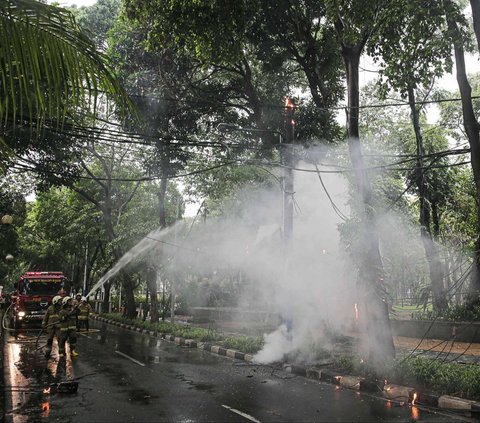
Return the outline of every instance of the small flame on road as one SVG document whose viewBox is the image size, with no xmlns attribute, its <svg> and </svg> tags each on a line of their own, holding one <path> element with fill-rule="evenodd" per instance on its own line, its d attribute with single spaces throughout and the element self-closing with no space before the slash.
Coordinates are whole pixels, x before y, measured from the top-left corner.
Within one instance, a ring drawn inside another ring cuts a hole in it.
<svg viewBox="0 0 480 423">
<path fill-rule="evenodd" d="M 42 416 L 43 417 L 48 417 L 49 415 L 50 410 L 50 406 L 49 402 L 45 402 L 41 404 Z"/>
</svg>

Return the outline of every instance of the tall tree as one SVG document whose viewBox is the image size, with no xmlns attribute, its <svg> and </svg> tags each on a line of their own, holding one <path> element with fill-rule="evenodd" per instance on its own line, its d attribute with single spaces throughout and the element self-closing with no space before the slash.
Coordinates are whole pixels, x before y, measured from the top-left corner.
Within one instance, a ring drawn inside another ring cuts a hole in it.
<svg viewBox="0 0 480 423">
<path fill-rule="evenodd" d="M 326 16 L 334 26 L 340 51 L 344 62 L 347 86 L 347 138 L 355 180 L 361 202 L 360 211 L 360 222 L 364 232 L 362 243 L 364 250 L 364 256 L 359 259 L 359 278 L 362 290 L 366 292 L 365 300 L 363 306 L 367 316 L 367 326 L 370 337 L 369 356 L 371 364 L 391 359 L 395 354 L 388 313 L 386 290 L 384 284 L 383 266 L 380 253 L 375 208 L 372 187 L 365 166 L 361 148 L 359 128 L 360 99 L 359 92 L 359 68 L 360 58 L 368 42 L 377 29 L 382 14 L 388 13 L 389 1 L 360 1 L 352 2 L 344 0 L 326 1 L 327 7 Z"/>
<path fill-rule="evenodd" d="M 445 9 L 445 14 L 448 24 L 449 31 L 453 34 L 453 43 L 455 58 L 457 80 L 460 92 L 462 108 L 464 129 L 470 146 L 471 162 L 477 197 L 477 226 L 478 236 L 475 244 L 473 256 L 474 265 L 472 273 L 469 297 L 469 304 L 472 306 L 480 302 L 480 125 L 477 119 L 473 105 L 472 96 L 472 89 L 468 80 L 465 62 L 465 48 L 468 47 L 468 36 L 464 30 L 464 17 L 459 13 L 457 4 L 448 0 L 444 0 L 443 5 Z M 478 1 L 472 0 L 471 5 L 474 18 L 478 17 L 480 6 Z M 475 34 L 477 38 L 477 43 L 480 47 L 480 34 L 478 28 L 478 22 L 474 22 Z"/>
<path fill-rule="evenodd" d="M 438 1 L 398 1 L 391 5 L 388 12 L 378 24 L 378 29 L 371 38 L 369 52 L 380 65 L 380 75 L 384 98 L 390 87 L 399 92 L 402 98 L 407 98 L 411 113 L 411 119 L 416 141 L 416 165 L 414 181 L 416 185 L 419 199 L 419 217 L 421 236 L 430 269 L 434 308 L 441 312 L 447 305 L 445 286 L 445 270 L 438 241 L 438 222 L 437 204 L 433 201 L 436 197 L 431 193 L 432 189 L 428 182 L 429 171 L 424 158 L 426 150 L 420 122 L 422 110 L 426 107 L 421 103 L 417 105 L 417 98 L 423 91 L 430 92 L 434 79 L 450 71 L 452 67 L 451 48 L 452 36 L 447 27 L 443 6 Z"/>
<path fill-rule="evenodd" d="M 37 194 L 35 201 L 29 203 L 27 219 L 19 229 L 21 249 L 21 260 L 30 263 L 31 270 L 61 270 L 67 275 L 71 283 L 71 288 L 78 292 L 83 289 L 86 250 L 90 247 L 89 262 L 87 267 L 91 269 L 99 268 L 103 270 L 100 260 L 101 256 L 95 253 L 96 246 L 100 243 L 105 246 L 106 239 L 98 214 L 92 206 L 72 191 L 66 188 L 53 187 Z"/>
</svg>

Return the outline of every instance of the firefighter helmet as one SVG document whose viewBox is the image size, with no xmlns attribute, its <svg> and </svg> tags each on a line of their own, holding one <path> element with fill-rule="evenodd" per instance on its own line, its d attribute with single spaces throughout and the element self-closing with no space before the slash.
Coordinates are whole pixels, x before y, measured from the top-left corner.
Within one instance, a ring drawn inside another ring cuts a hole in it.
<svg viewBox="0 0 480 423">
<path fill-rule="evenodd" d="M 68 301 L 72 299 L 70 296 L 67 296 L 63 298 L 62 303 L 64 305 L 65 305 L 69 302 Z"/>
<path fill-rule="evenodd" d="M 57 304 L 62 300 L 62 297 L 59 295 L 55 296 L 54 296 L 52 300 L 52 304 L 56 305 Z"/>
<path fill-rule="evenodd" d="M 82 296 L 81 299 L 82 302 L 86 302 L 87 300 L 88 299 L 84 296 Z"/>
</svg>

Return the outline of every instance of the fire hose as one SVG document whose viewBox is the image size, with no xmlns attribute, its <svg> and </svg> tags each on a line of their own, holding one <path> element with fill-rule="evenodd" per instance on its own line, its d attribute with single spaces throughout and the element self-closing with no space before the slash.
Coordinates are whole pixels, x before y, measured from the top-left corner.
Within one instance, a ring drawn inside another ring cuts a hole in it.
<svg viewBox="0 0 480 423">
<path fill-rule="evenodd" d="M 5 311 L 2 320 L 2 326 L 3 330 L 9 330 L 7 331 L 13 330 L 10 328 L 5 326 L 5 320 L 8 315 L 8 313 L 13 304 L 10 304 Z"/>
</svg>

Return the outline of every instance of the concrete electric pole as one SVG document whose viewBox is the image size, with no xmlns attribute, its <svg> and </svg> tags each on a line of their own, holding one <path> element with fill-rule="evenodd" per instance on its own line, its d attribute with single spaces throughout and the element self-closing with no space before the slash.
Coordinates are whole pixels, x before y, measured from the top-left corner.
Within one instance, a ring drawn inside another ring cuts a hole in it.
<svg viewBox="0 0 480 423">
<path fill-rule="evenodd" d="M 283 152 L 284 179 L 283 184 L 283 235 L 286 248 L 290 247 L 293 229 L 293 217 L 294 205 L 293 201 L 294 191 L 294 178 L 293 171 L 294 163 L 293 146 L 295 135 L 295 128 L 294 115 L 295 105 L 292 99 L 285 97 L 285 144 L 282 146 Z"/>
</svg>

